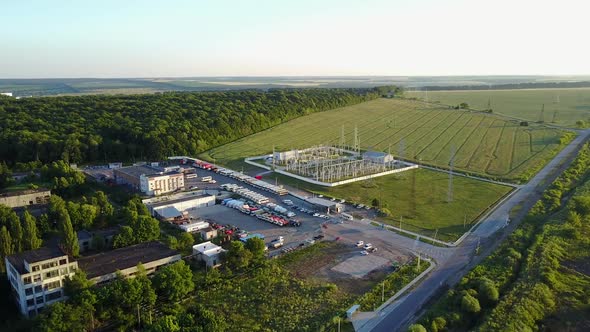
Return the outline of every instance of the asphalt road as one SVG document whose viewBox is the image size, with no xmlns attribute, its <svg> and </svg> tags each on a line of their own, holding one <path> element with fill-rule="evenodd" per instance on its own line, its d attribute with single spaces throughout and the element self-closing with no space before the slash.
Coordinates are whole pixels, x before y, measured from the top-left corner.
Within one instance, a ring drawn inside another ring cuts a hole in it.
<svg viewBox="0 0 590 332">
<path fill-rule="evenodd" d="M 430 299 L 446 284 L 451 284 L 458 281 L 463 275 L 469 271 L 469 265 L 474 260 L 476 246 L 480 243 L 485 243 L 488 238 L 501 228 L 508 226 L 506 234 L 514 229 L 531 206 L 537 200 L 548 185 L 567 168 L 583 144 L 590 136 L 590 130 L 585 130 L 527 183 L 520 188 L 514 195 L 505 201 L 481 222 L 480 226 L 463 241 L 461 245 L 455 248 L 439 248 L 438 251 L 449 251 L 450 255 L 443 260 L 437 260 L 437 267 L 413 290 L 407 295 L 383 310 L 380 315 L 363 326 L 360 330 L 380 332 L 404 331 L 406 327 L 416 316 Z M 518 205 L 522 205 L 521 214 L 507 225 L 506 220 L 511 210 Z M 485 254 L 477 257 L 478 262 L 501 242 L 499 241 L 490 241 L 490 248 L 482 248 Z"/>
</svg>

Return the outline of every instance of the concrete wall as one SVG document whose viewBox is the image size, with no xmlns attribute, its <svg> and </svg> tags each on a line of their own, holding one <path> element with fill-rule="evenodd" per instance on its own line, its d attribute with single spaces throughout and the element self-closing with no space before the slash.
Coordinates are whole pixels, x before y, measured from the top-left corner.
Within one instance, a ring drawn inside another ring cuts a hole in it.
<svg viewBox="0 0 590 332">
<path fill-rule="evenodd" d="M 11 208 L 22 207 L 32 205 L 47 204 L 51 195 L 50 190 L 43 191 L 23 194 L 22 195 L 6 196 L 0 196 L 0 203 L 7 206 Z"/>
<path fill-rule="evenodd" d="M 329 187 L 334 187 L 345 184 L 369 179 L 392 174 L 398 173 L 409 170 L 419 168 L 419 165 L 411 165 L 406 167 L 368 175 L 363 176 L 344 180 L 330 183 L 326 182 L 319 181 L 285 171 L 277 169 L 273 170 L 275 172 L 281 174 L 304 181 L 310 183 L 322 186 Z M 257 163 L 258 162 L 252 161 L 262 158 L 260 155 L 256 157 L 246 158 L 245 162 L 251 165 L 263 168 L 268 170 L 272 170 L 271 167 Z"/>
</svg>

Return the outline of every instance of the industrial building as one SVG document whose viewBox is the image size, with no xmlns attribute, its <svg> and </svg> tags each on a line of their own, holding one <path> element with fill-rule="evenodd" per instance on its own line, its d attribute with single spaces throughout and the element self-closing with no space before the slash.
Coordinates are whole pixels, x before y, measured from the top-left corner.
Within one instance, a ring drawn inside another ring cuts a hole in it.
<svg viewBox="0 0 590 332">
<path fill-rule="evenodd" d="M 29 206 L 36 205 L 48 204 L 52 192 L 48 189 L 39 189 L 31 189 L 19 191 L 10 192 L 6 193 L 0 193 L 0 204 L 7 206 L 11 208 L 16 208 Z"/>
<path fill-rule="evenodd" d="M 362 156 L 363 160 L 367 160 L 373 162 L 373 163 L 384 164 L 390 163 L 394 162 L 394 157 L 390 154 L 382 152 L 372 151 L 367 151 L 362 154 Z"/>
<path fill-rule="evenodd" d="M 167 169 L 154 166 L 140 165 L 135 166 L 116 168 L 113 171 L 116 183 L 119 184 L 126 184 L 137 190 L 138 190 L 147 195 L 156 196 L 175 191 L 184 189 L 184 175 L 179 169 Z"/>
<path fill-rule="evenodd" d="M 179 225 L 179 229 L 180 228 L 184 231 L 190 233 L 198 232 L 204 229 L 210 228 L 210 224 L 208 222 L 200 221 L 195 221 L 193 222 L 187 223 Z"/>
<path fill-rule="evenodd" d="M 223 257 L 221 256 L 227 251 L 221 247 L 216 245 L 209 241 L 199 244 L 193 246 L 193 254 L 196 255 L 197 259 L 204 262 L 207 266 L 212 267 L 216 267 L 220 265 Z"/>
<path fill-rule="evenodd" d="M 81 230 L 77 232 L 77 236 L 80 250 L 81 253 L 90 250 L 96 250 L 100 248 L 111 248 L 113 243 L 114 236 L 119 233 L 119 227 L 114 227 L 110 228 L 98 230 L 93 231 Z M 96 249 L 94 246 L 100 247 Z"/>
<path fill-rule="evenodd" d="M 306 198 L 305 200 L 321 211 L 325 211 L 327 213 L 339 213 L 343 211 L 344 209 L 344 205 L 340 203 L 326 199 L 317 197 Z"/>
<path fill-rule="evenodd" d="M 72 259 L 57 246 L 44 247 L 12 255 L 5 258 L 7 273 L 14 299 L 21 313 L 27 317 L 34 317 L 44 306 L 66 299 L 63 289 L 65 279 L 74 275 L 79 268 L 86 272 L 88 279 L 97 284 L 102 284 L 113 280 L 119 273 L 125 277 L 129 277 L 137 274 L 137 266 L 140 262 L 148 275 L 152 273 L 162 266 L 178 261 L 182 258 L 179 253 L 156 241 L 152 241 L 84 257 L 77 260 Z"/>
<path fill-rule="evenodd" d="M 131 246 L 108 251 L 78 259 L 78 267 L 87 273 L 87 278 L 97 284 L 102 284 L 110 281 L 116 278 L 118 273 L 125 277 L 129 277 L 135 275 L 138 271 L 137 266 L 140 262 L 145 269 L 146 274 L 150 274 L 156 271 L 161 267 L 175 262 L 181 260 L 181 255 L 176 251 L 169 248 L 161 242 L 156 241 L 152 241 Z"/>
<path fill-rule="evenodd" d="M 168 220 L 177 216 L 182 215 L 182 212 L 189 210 L 212 206 L 215 205 L 215 196 L 206 193 L 202 191 L 193 191 L 191 192 L 186 192 L 149 199 L 145 199 L 142 201 L 148 208 L 152 216 L 160 218 L 162 220 Z"/>
<path fill-rule="evenodd" d="M 12 294 L 19 310 L 24 316 L 29 317 L 35 316 L 42 307 L 64 299 L 63 285 L 66 278 L 74 275 L 79 263 L 72 261 L 58 246 L 51 246 L 23 252 L 6 257 L 5 261 L 7 276 L 10 282 Z"/>
</svg>

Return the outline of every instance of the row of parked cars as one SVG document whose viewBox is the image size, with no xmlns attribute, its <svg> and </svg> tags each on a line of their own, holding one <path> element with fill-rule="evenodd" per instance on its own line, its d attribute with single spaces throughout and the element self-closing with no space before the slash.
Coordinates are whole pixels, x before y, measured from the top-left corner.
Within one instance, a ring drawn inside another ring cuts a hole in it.
<svg viewBox="0 0 590 332">
<path fill-rule="evenodd" d="M 369 255 L 369 253 L 372 253 L 377 251 L 377 248 L 372 245 L 371 243 L 366 243 L 365 245 L 364 241 L 361 240 L 356 243 L 356 247 L 363 248 L 361 249 L 365 249 L 360 252 L 363 255 Z"/>
<path fill-rule="evenodd" d="M 320 218 L 325 219 L 330 219 L 330 217 L 326 215 L 318 213 L 313 210 L 297 206 L 292 204 L 287 204 L 289 203 L 284 201 L 282 202 L 289 206 L 290 206 L 291 209 L 295 210 L 311 215 L 311 216 Z"/>
</svg>

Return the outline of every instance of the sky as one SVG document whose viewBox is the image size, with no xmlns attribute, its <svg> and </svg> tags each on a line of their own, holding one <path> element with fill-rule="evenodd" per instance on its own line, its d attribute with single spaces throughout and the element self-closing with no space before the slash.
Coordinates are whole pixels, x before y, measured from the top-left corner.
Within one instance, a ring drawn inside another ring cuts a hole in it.
<svg viewBox="0 0 590 332">
<path fill-rule="evenodd" d="M 358 0 L 168 0 L 164 1 L 112 0 L 91 1 L 69 0 L 0 0 L 0 78 L 135 77 L 258 76 L 434 76 L 459 75 L 590 75 L 590 37 L 587 16 L 590 11 L 590 0 Z"/>
</svg>

